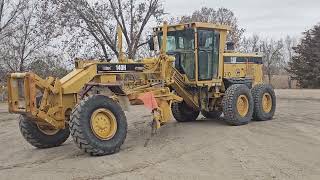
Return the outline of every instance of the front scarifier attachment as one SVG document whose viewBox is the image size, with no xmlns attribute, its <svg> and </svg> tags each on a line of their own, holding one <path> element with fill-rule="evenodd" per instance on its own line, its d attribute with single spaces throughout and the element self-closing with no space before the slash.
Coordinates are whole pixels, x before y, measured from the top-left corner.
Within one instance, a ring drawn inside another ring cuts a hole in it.
<svg viewBox="0 0 320 180">
<path fill-rule="evenodd" d="M 62 95 L 60 89 L 60 84 L 58 79 L 50 78 L 44 80 L 32 73 L 13 73 L 8 76 L 8 96 L 9 112 L 21 114 L 19 121 L 19 125 L 22 136 L 33 146 L 39 148 L 48 148 L 58 146 L 66 141 L 70 134 L 69 129 L 65 124 L 65 116 L 62 111 L 62 107 L 58 100 L 55 104 L 48 104 L 47 102 L 49 98 L 55 98 L 59 100 Z"/>
<path fill-rule="evenodd" d="M 14 113 L 21 114 L 31 118 L 37 123 L 46 125 L 51 126 L 58 129 L 66 127 L 65 120 L 66 115 L 65 110 L 69 108 L 62 105 L 62 95 L 61 84 L 59 80 L 52 77 L 47 78 L 45 80 L 33 73 L 13 73 L 8 76 L 8 98 L 9 112 Z"/>
</svg>

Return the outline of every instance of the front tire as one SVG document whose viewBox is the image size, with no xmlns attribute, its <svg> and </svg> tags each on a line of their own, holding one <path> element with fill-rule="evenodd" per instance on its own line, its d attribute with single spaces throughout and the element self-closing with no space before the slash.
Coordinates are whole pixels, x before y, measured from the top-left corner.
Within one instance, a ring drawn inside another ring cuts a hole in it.
<svg viewBox="0 0 320 180">
<path fill-rule="evenodd" d="M 253 99 L 251 93 L 249 89 L 246 85 L 240 84 L 234 84 L 227 89 L 225 93 L 222 101 L 224 117 L 225 120 L 228 124 L 237 126 L 242 125 L 248 124 L 251 121 L 253 112 Z"/>
<path fill-rule="evenodd" d="M 80 102 L 74 109 L 71 114 L 70 127 L 71 134 L 75 143 L 76 143 L 79 148 L 93 156 L 98 156 L 111 154 L 116 153 L 120 150 L 120 146 L 124 143 L 127 133 L 127 122 L 125 114 L 121 108 L 120 105 L 110 98 L 102 95 L 94 95 L 88 97 Z"/>
<path fill-rule="evenodd" d="M 270 120 L 273 118 L 276 108 L 276 98 L 274 90 L 271 85 L 265 84 L 259 84 L 254 87 L 251 90 L 253 96 L 254 102 L 254 108 L 253 119 L 257 121 L 263 121 Z"/>
<path fill-rule="evenodd" d="M 175 119 L 179 122 L 186 122 L 195 121 L 199 115 L 200 111 L 196 110 L 195 110 L 191 107 L 187 105 L 184 101 L 180 102 L 176 102 L 171 105 L 172 113 Z"/>
<path fill-rule="evenodd" d="M 58 130 L 54 129 L 44 126 L 40 126 L 33 122 L 33 120 L 25 116 L 21 115 L 19 118 L 19 123 L 20 131 L 23 136 L 26 140 L 29 143 L 33 146 L 39 148 L 50 148 L 59 146 L 67 140 L 70 134 L 69 128 L 62 129 Z"/>
</svg>

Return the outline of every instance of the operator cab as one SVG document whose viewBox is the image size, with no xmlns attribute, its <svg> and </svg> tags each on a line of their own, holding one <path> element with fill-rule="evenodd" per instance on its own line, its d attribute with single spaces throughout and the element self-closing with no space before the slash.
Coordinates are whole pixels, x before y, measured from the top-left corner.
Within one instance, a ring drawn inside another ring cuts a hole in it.
<svg viewBox="0 0 320 180">
<path fill-rule="evenodd" d="M 219 62 L 222 62 L 222 54 L 219 54 L 219 50 L 224 48 L 224 42 L 220 44 L 220 40 L 225 38 L 221 38 L 221 34 L 225 37 L 228 29 L 228 27 L 222 25 L 218 25 L 207 23 L 189 23 L 187 24 L 183 24 L 168 26 L 167 36 L 166 41 L 166 54 L 171 55 L 175 57 L 175 62 L 174 66 L 181 74 L 185 75 L 190 82 L 208 82 L 217 79 L 221 79 L 222 75 L 222 72 L 219 72 Z M 160 50 L 162 47 L 163 35 L 164 33 L 162 27 L 158 27 L 153 29 L 158 42 L 159 48 Z M 223 47 L 219 46 L 223 45 Z"/>
</svg>

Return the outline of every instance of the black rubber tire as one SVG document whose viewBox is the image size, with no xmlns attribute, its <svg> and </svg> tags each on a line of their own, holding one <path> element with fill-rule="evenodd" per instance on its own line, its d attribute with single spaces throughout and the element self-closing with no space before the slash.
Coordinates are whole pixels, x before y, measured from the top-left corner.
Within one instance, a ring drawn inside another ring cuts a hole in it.
<svg viewBox="0 0 320 180">
<path fill-rule="evenodd" d="M 222 113 L 221 111 L 209 111 L 211 112 L 205 111 L 201 111 L 201 114 L 205 117 L 209 119 L 216 119 L 221 117 Z"/>
<path fill-rule="evenodd" d="M 199 115 L 201 111 L 195 110 L 191 107 L 190 107 L 183 101 L 178 103 L 179 102 L 172 103 L 171 107 L 172 113 L 177 122 L 186 122 L 195 121 Z"/>
<path fill-rule="evenodd" d="M 48 135 L 39 130 L 38 126 L 29 118 L 25 116 L 21 115 L 19 118 L 19 123 L 20 131 L 22 135 L 26 140 L 29 143 L 33 146 L 39 148 L 48 148 L 60 146 L 62 144 L 67 140 L 70 134 L 69 128 L 62 129 L 57 132 L 56 134 L 52 135 Z"/>
<path fill-rule="evenodd" d="M 124 142 L 126 138 L 127 132 L 127 120 L 125 114 L 121 108 L 120 105 L 110 98 L 102 95 L 92 95 L 82 100 L 73 110 L 71 114 L 70 127 L 71 134 L 75 143 L 76 143 L 79 148 L 93 156 L 98 156 L 107 155 L 119 152 L 121 146 Z M 94 111 L 101 108 L 105 108 L 112 112 L 116 119 L 117 123 L 117 130 L 115 134 L 111 139 L 107 140 L 102 140 L 95 136 L 94 132 L 92 132 L 90 122 L 91 116 Z"/>
<path fill-rule="evenodd" d="M 259 84 L 255 86 L 251 89 L 252 96 L 253 94 L 254 105 L 253 120 L 259 121 L 263 121 L 270 120 L 273 118 L 276 108 L 276 96 L 274 90 L 272 86 L 268 84 Z M 267 113 L 263 111 L 262 102 L 263 94 L 265 93 L 269 93 L 271 97 L 272 101 L 272 106 L 271 111 Z"/>
<path fill-rule="evenodd" d="M 240 84 L 234 84 L 227 89 L 224 95 L 222 102 L 224 117 L 225 120 L 228 124 L 236 126 L 248 124 L 251 121 L 253 113 L 253 99 L 251 93 L 249 89 L 246 85 Z M 249 105 L 249 109 L 247 115 L 243 117 L 241 117 L 237 109 L 237 102 L 238 98 L 240 95 L 244 95 L 247 97 Z"/>
</svg>

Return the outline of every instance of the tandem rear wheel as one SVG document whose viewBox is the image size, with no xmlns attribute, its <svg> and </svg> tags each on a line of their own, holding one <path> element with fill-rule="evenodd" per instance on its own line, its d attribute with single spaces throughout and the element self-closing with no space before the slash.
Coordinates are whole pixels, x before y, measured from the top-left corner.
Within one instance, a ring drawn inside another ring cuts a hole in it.
<svg viewBox="0 0 320 180">
<path fill-rule="evenodd" d="M 227 89 L 223 98 L 222 102 L 223 108 L 224 118 L 226 122 L 232 125 L 243 125 L 248 123 L 252 120 L 262 121 L 271 120 L 274 115 L 276 107 L 276 98 L 274 90 L 271 85 L 265 84 L 259 84 L 255 86 L 250 90 L 246 85 L 240 84 L 234 84 Z"/>
<path fill-rule="evenodd" d="M 240 84 L 234 84 L 227 89 L 224 96 L 222 100 L 223 111 L 224 115 L 224 119 L 228 124 L 236 126 L 248 124 L 251 121 L 253 113 L 254 107 L 253 97 L 252 96 L 250 90 L 246 85 Z"/>
<path fill-rule="evenodd" d="M 272 86 L 267 84 L 259 84 L 255 86 L 251 89 L 251 91 L 254 101 L 254 107 L 253 120 L 259 121 L 263 121 L 270 120 L 273 118 L 276 108 L 276 98 L 274 90 Z"/>
</svg>

